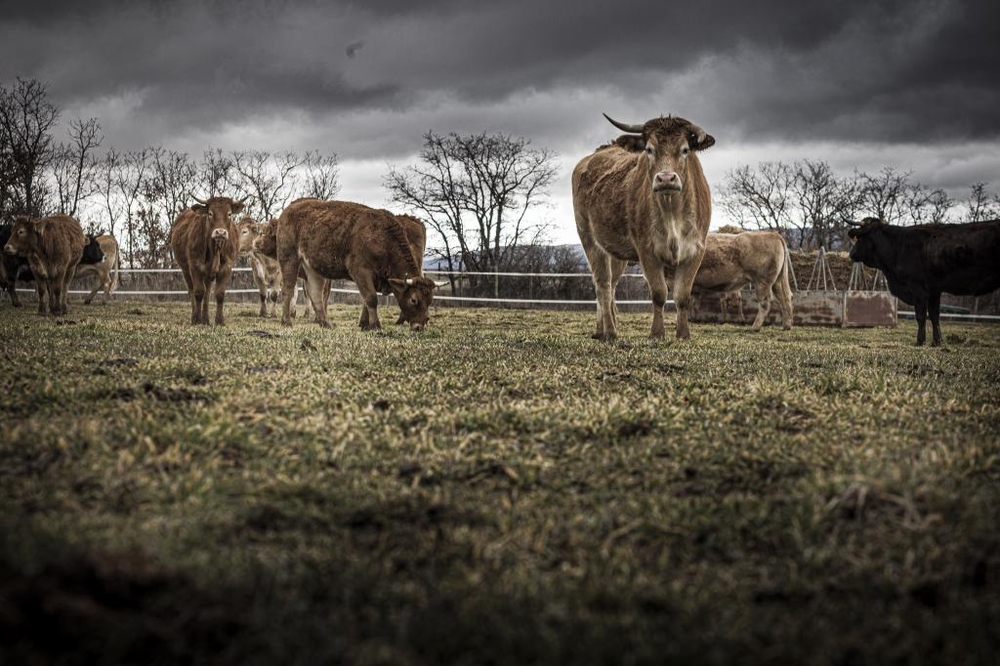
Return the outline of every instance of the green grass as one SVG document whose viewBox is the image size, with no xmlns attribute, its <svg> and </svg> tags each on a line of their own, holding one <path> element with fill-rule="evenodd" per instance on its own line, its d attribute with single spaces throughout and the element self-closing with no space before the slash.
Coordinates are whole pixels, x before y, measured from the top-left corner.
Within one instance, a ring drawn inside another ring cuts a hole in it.
<svg viewBox="0 0 1000 666">
<path fill-rule="evenodd" d="M 229 305 L 226 328 L 190 327 L 186 304 L 76 305 L 63 321 L 0 305 L 3 380 L 0 461 L 0 663 L 389 663 L 393 664 L 862 663 L 990 663 L 1000 646 L 1000 327 L 946 322 L 944 348 L 915 348 L 913 322 L 891 329 L 768 328 L 756 335 L 742 327 L 695 325 L 690 343 L 647 341 L 650 314 L 622 314 L 623 339 L 611 345 L 592 341 L 593 313 L 438 309 L 422 335 L 394 327 L 378 334 L 358 331 L 358 307 L 332 307 L 332 331 L 298 320 L 290 330 L 251 315 L 257 305 Z"/>
</svg>

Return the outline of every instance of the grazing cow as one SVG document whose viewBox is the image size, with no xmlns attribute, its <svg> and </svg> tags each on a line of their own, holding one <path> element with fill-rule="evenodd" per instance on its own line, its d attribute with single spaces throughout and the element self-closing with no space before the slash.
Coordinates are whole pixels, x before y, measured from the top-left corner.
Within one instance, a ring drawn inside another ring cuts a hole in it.
<svg viewBox="0 0 1000 666">
<path fill-rule="evenodd" d="M 20 302 L 16 292 L 16 282 L 19 272 L 28 266 L 27 259 L 19 255 L 0 251 L 0 288 L 7 292 L 14 307 L 20 307 Z M 0 225 L 0 248 L 4 247 L 9 239 L 13 228 L 13 222 L 6 222 Z"/>
<path fill-rule="evenodd" d="M 270 313 L 272 317 L 276 316 L 276 307 L 280 291 L 280 268 L 276 258 L 270 257 L 255 248 L 255 242 L 261 235 L 265 225 L 257 222 L 248 216 L 244 216 L 236 225 L 239 241 L 239 253 L 247 258 L 253 275 L 254 280 L 259 292 L 260 304 L 259 317 L 268 317 L 268 303 L 270 303 Z"/>
<path fill-rule="evenodd" d="M 235 201 L 228 197 L 213 197 L 205 201 L 192 197 L 197 203 L 180 213 L 173 226 L 171 234 L 171 245 L 175 259 L 182 271 L 188 290 L 192 309 L 191 324 L 208 324 L 208 305 L 207 292 L 214 282 L 214 292 L 216 303 L 215 325 L 224 325 L 224 299 L 238 251 L 236 229 L 231 216 L 243 211 L 245 201 Z"/>
<path fill-rule="evenodd" d="M 414 258 L 403 224 L 391 213 L 350 202 L 305 199 L 293 202 L 282 212 L 277 229 L 277 250 L 283 278 L 283 325 L 291 325 L 290 311 L 291 291 L 301 268 L 305 269 L 311 299 L 321 326 L 328 327 L 325 303 L 321 303 L 320 284 L 323 279 L 350 279 L 356 283 L 364 304 L 359 324 L 363 330 L 379 329 L 381 325 L 377 314 L 378 292 L 392 292 L 412 330 L 422 330 L 428 319 L 427 313 L 436 283 L 422 275 L 420 264 Z"/>
<path fill-rule="evenodd" d="M 253 242 L 254 251 L 277 263 L 277 219 L 272 218 L 269 222 L 261 227 L 259 236 Z M 299 276 L 304 285 L 305 299 L 304 307 L 305 307 L 307 317 L 311 308 L 317 312 L 319 308 L 312 307 L 307 284 L 307 278 L 304 269 L 300 267 Z M 323 302 L 324 309 L 329 299 L 331 280 L 325 280 L 320 286 Z M 295 317 L 295 301 L 293 297 L 291 317 Z M 281 292 L 280 281 L 280 264 L 279 267 L 279 293 Z"/>
<path fill-rule="evenodd" d="M 117 288 L 119 280 L 120 262 L 119 246 L 113 235 L 100 233 L 96 235 L 87 235 L 87 242 L 80 262 L 77 266 L 74 279 L 85 277 L 92 275 L 97 276 L 97 282 L 92 290 L 84 300 L 84 304 L 90 304 L 100 288 L 104 287 L 104 296 L 103 303 L 107 304 L 110 299 L 110 293 Z"/>
<path fill-rule="evenodd" d="M 713 233 L 707 235 L 705 252 L 693 285 L 693 292 L 697 294 L 716 293 L 724 295 L 753 283 L 758 303 L 758 312 L 751 327 L 752 331 L 759 331 L 763 325 L 769 311 L 772 294 L 776 298 L 782 313 L 782 329 L 789 330 L 792 325 L 792 297 L 788 272 L 786 245 L 780 234 L 772 231 L 760 231 L 735 234 Z"/>
<path fill-rule="evenodd" d="M 713 146 L 716 140 L 699 127 L 682 118 L 674 117 L 654 118 L 641 125 L 625 125 L 605 116 L 611 123 L 628 134 L 582 159 L 574 169 L 572 178 L 573 202 L 578 232 L 592 271 L 598 304 L 595 338 L 609 340 L 617 337 L 614 291 L 628 261 L 638 261 L 651 290 L 653 307 L 652 339 L 664 338 L 663 309 L 667 299 L 667 270 L 673 277 L 672 291 L 677 308 L 676 337 L 689 339 L 688 315 L 692 286 L 703 256 L 711 215 L 711 194 L 696 152 Z"/>
<path fill-rule="evenodd" d="M 9 239 L 4 247 L 5 253 L 19 255 L 26 258 L 35 278 L 39 304 L 38 314 L 45 314 L 47 295 L 49 312 L 56 316 L 68 314 L 67 299 L 67 287 L 82 256 L 85 243 L 83 232 L 77 219 L 64 215 L 55 215 L 50 217 L 31 219 L 23 215 L 16 218 Z"/>
<path fill-rule="evenodd" d="M 945 292 L 957 295 L 981 295 L 1000 288 L 1000 220 L 985 221 L 962 224 L 930 224 L 911 227 L 890 226 L 879 218 L 866 218 L 860 223 L 853 223 L 848 233 L 853 244 L 850 254 L 851 260 L 882 271 L 892 294 L 914 307 L 918 328 L 916 345 L 923 345 L 926 339 L 925 324 L 929 314 L 933 329 L 933 346 L 941 345 L 942 340 L 939 321 L 941 293 Z"/>
</svg>

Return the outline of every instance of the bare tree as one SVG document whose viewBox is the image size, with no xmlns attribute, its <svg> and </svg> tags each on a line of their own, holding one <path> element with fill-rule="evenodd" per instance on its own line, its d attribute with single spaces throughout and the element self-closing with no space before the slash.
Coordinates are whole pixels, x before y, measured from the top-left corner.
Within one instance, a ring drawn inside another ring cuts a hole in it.
<svg viewBox="0 0 1000 666">
<path fill-rule="evenodd" d="M 528 212 L 544 203 L 548 188 L 555 176 L 554 154 L 544 149 L 533 149 L 525 138 L 482 134 L 463 137 L 453 133 L 445 137 L 429 132 L 424 135 L 424 145 L 420 154 L 421 164 L 399 170 L 392 168 L 384 181 L 393 201 L 423 217 L 440 238 L 442 244 L 434 250 L 445 259 L 451 271 L 453 251 L 457 249 L 463 267 L 475 271 L 500 271 L 510 265 L 520 245 L 533 245 L 541 242 L 546 230 L 545 225 L 528 221 Z M 498 283 L 494 280 L 494 292 L 498 292 Z"/>
<path fill-rule="evenodd" d="M 46 86 L 35 79 L 25 80 L 18 77 L 11 89 L 0 85 L 0 145 L 10 161 L 9 202 L 18 210 L 8 211 L 24 213 L 34 216 L 41 216 L 45 207 L 45 198 L 47 191 L 42 175 L 54 159 L 55 151 L 51 131 L 58 120 L 59 112 L 48 100 Z"/>
<path fill-rule="evenodd" d="M 141 198 L 146 180 L 149 174 L 149 148 L 138 151 L 130 151 L 122 155 L 115 182 L 117 193 L 121 206 L 121 212 L 126 222 L 127 255 L 130 268 L 134 268 L 138 243 L 141 237 L 141 222 L 138 218 L 138 213 L 141 207 Z"/>
<path fill-rule="evenodd" d="M 146 198 L 156 202 L 160 208 L 168 224 L 172 224 L 179 214 L 191 204 L 190 193 L 196 186 L 198 175 L 198 168 L 186 153 L 165 150 L 161 147 L 153 147 L 149 151 L 151 173 L 144 191 Z"/>
<path fill-rule="evenodd" d="M 56 151 L 53 167 L 53 174 L 56 184 L 60 212 L 76 218 L 80 201 L 90 196 L 95 190 L 94 178 L 97 166 L 92 153 L 99 147 L 103 140 L 99 124 L 96 118 L 85 120 L 77 119 L 71 120 L 68 132 L 71 140 L 70 144 L 60 144 Z"/>
<path fill-rule="evenodd" d="M 890 224 L 899 224 L 909 221 L 908 217 L 907 192 L 911 189 L 910 177 L 913 172 L 901 172 L 892 167 L 884 167 L 876 174 L 861 173 L 857 175 L 861 198 L 860 205 L 862 211 L 868 216 L 878 217 Z"/>
<path fill-rule="evenodd" d="M 991 195 L 986 190 L 987 184 L 982 182 L 976 182 L 970 188 L 970 196 L 966 203 L 968 214 L 968 221 L 972 222 L 996 219 L 1000 216 L 1000 196 L 995 194 Z"/>
<path fill-rule="evenodd" d="M 795 207 L 799 214 L 792 219 L 798 220 L 798 246 L 831 248 L 846 237 L 847 222 L 853 219 L 859 202 L 856 185 L 851 181 L 838 178 L 827 162 L 806 160 L 794 163 L 795 176 L 792 186 Z"/>
<path fill-rule="evenodd" d="M 745 164 L 727 173 L 719 197 L 720 205 L 730 219 L 745 227 L 786 232 L 792 225 L 792 210 L 791 191 L 795 176 L 793 168 L 784 162 L 761 162 L 755 171 Z"/>
<path fill-rule="evenodd" d="M 236 197 L 251 196 L 249 210 L 255 218 L 268 220 L 276 216 L 292 197 L 297 180 L 296 172 L 304 164 L 304 160 L 296 153 L 291 151 L 273 155 L 266 151 L 253 150 L 234 152 L 232 157 L 233 167 L 228 181 L 235 189 Z"/>
<path fill-rule="evenodd" d="M 340 190 L 339 175 L 339 160 L 336 154 L 325 156 L 316 151 L 308 151 L 303 158 L 303 165 L 305 173 L 302 196 L 307 197 L 314 197 L 320 199 L 333 199 Z"/>
<path fill-rule="evenodd" d="M 203 153 L 203 159 L 198 171 L 198 192 L 193 193 L 198 197 L 226 196 L 225 190 L 232 179 L 231 173 L 234 166 L 232 157 L 223 153 L 220 149 L 209 149 Z"/>
<path fill-rule="evenodd" d="M 105 212 L 111 233 L 117 237 L 116 224 L 121 214 L 121 204 L 117 195 L 118 174 L 124 160 L 123 155 L 112 147 L 107 152 L 104 157 L 95 163 L 95 189 L 100 197 L 101 204 Z"/>
<path fill-rule="evenodd" d="M 908 217 L 913 224 L 939 223 L 944 222 L 950 209 L 954 206 L 954 202 L 942 188 L 931 189 L 915 182 L 907 191 L 905 197 Z"/>
</svg>

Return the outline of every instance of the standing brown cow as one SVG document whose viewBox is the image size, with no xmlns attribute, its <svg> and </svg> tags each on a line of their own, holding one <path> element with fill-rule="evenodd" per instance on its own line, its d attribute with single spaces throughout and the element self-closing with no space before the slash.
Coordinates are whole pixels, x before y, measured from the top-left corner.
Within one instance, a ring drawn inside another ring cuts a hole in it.
<svg viewBox="0 0 1000 666">
<path fill-rule="evenodd" d="M 575 168 L 572 176 L 573 202 L 579 236 L 591 267 L 598 302 L 597 325 L 594 337 L 607 340 L 617 337 L 614 291 L 628 261 L 638 261 L 651 290 L 653 307 L 652 339 L 664 338 L 663 309 L 667 299 L 666 270 L 673 275 L 672 291 L 677 308 L 676 336 L 682 339 L 690 338 L 688 315 L 692 286 L 703 256 L 711 215 L 711 194 L 696 152 L 713 146 L 716 140 L 699 127 L 682 118 L 674 117 L 654 118 L 641 125 L 626 125 L 605 116 L 611 123 L 628 134 L 582 159 Z"/>
<path fill-rule="evenodd" d="M 205 201 L 192 197 L 197 203 L 181 213 L 175 222 L 171 234 L 171 246 L 176 260 L 181 269 L 188 288 L 192 311 L 191 324 L 208 324 L 208 301 L 206 294 L 213 281 L 216 304 L 215 325 L 224 325 L 223 307 L 226 290 L 230 281 L 232 268 L 238 253 L 236 228 L 231 217 L 244 209 L 244 201 L 235 201 L 228 197 L 213 197 Z"/>
<path fill-rule="evenodd" d="M 83 231 L 77 219 L 64 215 L 55 215 L 46 218 L 30 219 L 23 215 L 15 219 L 10 238 L 3 249 L 6 253 L 19 255 L 26 258 L 35 278 L 39 304 L 38 309 L 39 314 L 45 314 L 47 295 L 49 312 L 56 316 L 68 314 L 67 299 L 67 287 L 82 256 L 85 243 Z"/>
<path fill-rule="evenodd" d="M 277 251 L 283 279 L 283 325 L 291 325 L 290 304 L 294 286 L 301 266 L 305 270 L 311 299 L 321 326 L 328 327 L 326 308 L 319 290 L 323 279 L 349 279 L 355 282 L 364 302 L 359 326 L 366 330 L 381 328 L 377 312 L 378 292 L 392 292 L 412 330 L 422 330 L 428 318 L 427 312 L 437 283 L 424 277 L 409 245 L 404 227 L 392 213 L 349 202 L 302 199 L 292 203 L 282 212 L 277 229 Z"/>
</svg>

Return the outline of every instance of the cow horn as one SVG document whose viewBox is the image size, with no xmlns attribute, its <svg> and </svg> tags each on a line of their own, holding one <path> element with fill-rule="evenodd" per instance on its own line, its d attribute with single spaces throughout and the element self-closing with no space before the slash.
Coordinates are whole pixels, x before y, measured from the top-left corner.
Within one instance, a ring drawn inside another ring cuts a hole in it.
<svg viewBox="0 0 1000 666">
<path fill-rule="evenodd" d="M 408 278 L 407 276 L 404 280 L 406 285 L 411 286 L 415 284 L 415 282 L 413 278 Z"/>
<path fill-rule="evenodd" d="M 449 281 L 437 282 L 435 280 L 435 286 L 436 288 L 440 288 L 450 285 Z"/>
<path fill-rule="evenodd" d="M 604 117 L 613 125 L 624 132 L 636 134 L 641 134 L 643 131 L 643 125 L 630 125 L 623 123 L 621 123 L 613 119 L 604 112 Z"/>
<path fill-rule="evenodd" d="M 193 195 L 194 194 L 190 192 L 189 191 L 188 196 L 193 199 L 198 203 L 202 205 L 208 205 L 208 202 L 200 199 L 197 197 Z"/>
<path fill-rule="evenodd" d="M 846 223 L 848 226 L 855 227 L 859 227 L 863 226 L 862 223 L 850 220 L 847 220 Z"/>
</svg>

